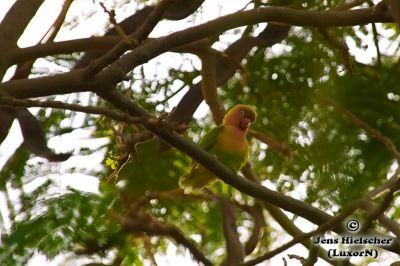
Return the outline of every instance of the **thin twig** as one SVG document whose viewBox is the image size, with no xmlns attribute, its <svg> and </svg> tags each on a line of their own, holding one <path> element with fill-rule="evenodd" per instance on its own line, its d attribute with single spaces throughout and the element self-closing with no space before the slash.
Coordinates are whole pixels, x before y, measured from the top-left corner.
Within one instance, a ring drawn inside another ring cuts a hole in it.
<svg viewBox="0 0 400 266">
<path fill-rule="evenodd" d="M 268 147 L 280 153 L 289 159 L 292 159 L 292 154 L 290 148 L 284 143 L 278 141 L 272 137 L 262 132 L 253 129 L 249 129 L 249 134 L 260 141 L 268 145 Z"/>
<path fill-rule="evenodd" d="M 379 45 L 379 41 L 378 37 L 379 35 L 377 30 L 376 25 L 375 23 L 371 23 L 372 26 L 373 38 L 374 43 L 377 55 L 377 63 L 378 67 L 382 65 L 381 56 L 380 48 Z"/>
<path fill-rule="evenodd" d="M 124 41 L 128 44 L 131 45 L 136 45 L 138 44 L 133 41 L 135 40 L 130 39 L 128 35 L 126 34 L 122 28 L 117 22 L 115 18 L 115 10 L 108 10 L 103 2 L 101 2 L 99 3 L 105 13 L 109 16 L 109 20 L 116 30 L 118 34 L 122 39 Z"/>
<path fill-rule="evenodd" d="M 397 149 L 395 145 L 391 140 L 391 139 L 385 136 L 379 131 L 373 128 L 359 118 L 352 112 L 329 97 L 324 95 L 320 92 L 316 93 L 322 101 L 322 102 L 332 106 L 339 112 L 345 116 L 357 126 L 365 130 L 370 136 L 374 138 L 385 146 L 386 148 L 400 164 L 400 154 Z"/>
<path fill-rule="evenodd" d="M 52 41 L 53 41 L 60 29 L 65 20 L 67 14 L 70 8 L 73 1 L 74 0 L 65 0 L 63 4 L 62 8 L 59 14 L 53 24 L 48 30 L 42 38 L 41 37 L 40 43 L 46 43 Z"/>
<path fill-rule="evenodd" d="M 234 63 L 240 71 L 241 74 L 240 85 L 243 90 L 243 87 L 247 85 L 249 75 L 246 66 L 244 65 L 238 60 L 234 57 L 226 53 L 222 52 L 218 52 L 217 54 L 223 58 L 228 60 Z"/>
<path fill-rule="evenodd" d="M 3 94 L 0 98 L 0 106 L 21 107 L 25 107 L 27 108 L 34 107 L 51 108 L 67 110 L 81 112 L 89 114 L 103 115 L 110 118 L 114 119 L 118 121 L 122 121 L 134 124 L 143 122 L 143 117 L 134 117 L 127 114 L 116 111 L 109 109 L 100 107 L 88 106 L 84 106 L 76 104 L 71 104 L 59 101 L 42 101 L 26 99 L 17 99 Z"/>
<path fill-rule="evenodd" d="M 59 31 L 65 19 L 67 13 L 72 3 L 72 0 L 66 0 L 64 3 L 62 8 L 56 19 L 53 23 L 49 28 L 47 32 L 43 35 L 38 44 L 42 44 L 52 42 L 55 38 Z M 34 58 L 21 63 L 17 66 L 17 68 L 13 76 L 11 79 L 15 80 L 16 79 L 23 79 L 27 78 L 30 74 L 36 58 Z"/>
<path fill-rule="evenodd" d="M 351 75 L 355 75 L 355 70 L 353 65 L 353 61 L 352 57 L 349 52 L 349 49 L 346 43 L 342 40 L 340 40 L 330 35 L 330 34 L 326 28 L 319 27 L 318 30 L 319 32 L 327 42 L 329 44 L 333 47 L 339 50 L 344 62 L 344 65 Z"/>
<path fill-rule="evenodd" d="M 109 51 L 105 54 L 99 58 L 91 62 L 85 70 L 85 77 L 92 76 L 102 70 L 103 68 L 112 63 L 122 55 L 127 49 L 136 47 L 144 40 L 157 24 L 165 11 L 174 0 L 162 0 L 153 10 L 140 27 L 133 33 L 126 36 L 124 33 L 120 33 L 124 35 L 124 40 L 120 42 Z"/>
<path fill-rule="evenodd" d="M 215 194 L 210 190 L 204 187 L 203 191 L 212 199 L 219 205 L 221 211 L 222 217 L 223 231 L 224 237 L 226 241 L 226 255 L 221 265 L 232 265 L 242 263 L 244 260 L 244 249 L 239 239 L 233 205 L 226 199 Z"/>
</svg>

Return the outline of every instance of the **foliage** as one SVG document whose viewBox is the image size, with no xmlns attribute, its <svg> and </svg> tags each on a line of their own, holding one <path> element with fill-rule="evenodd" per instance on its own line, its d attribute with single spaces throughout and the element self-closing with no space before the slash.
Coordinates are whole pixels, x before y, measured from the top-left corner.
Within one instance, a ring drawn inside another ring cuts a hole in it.
<svg viewBox="0 0 400 266">
<path fill-rule="evenodd" d="M 48 162 L 31 153 L 26 140 L 6 161 L 0 171 L 0 190 L 6 206 L 1 208 L 0 229 L 1 234 L 0 265 L 24 265 L 38 253 L 51 260 L 61 255 L 66 261 L 100 263 L 115 265 L 142 265 L 164 257 L 171 243 L 178 245 L 178 253 L 184 254 L 185 248 L 172 238 L 149 233 L 126 230 L 123 222 L 132 215 L 147 214 L 159 222 L 177 227 L 211 260 L 219 263 L 224 260 L 226 253 L 223 219 L 220 206 L 200 192 L 189 195 L 180 194 L 178 180 L 188 169 L 192 158 L 175 148 L 162 152 L 159 146 L 159 140 L 153 136 L 141 139 L 147 131 L 140 125 L 133 125 L 102 116 L 55 109 L 40 109 L 35 116 L 40 121 L 48 141 L 64 135 L 85 132 L 93 140 L 107 138 L 107 143 L 95 146 L 68 147 L 75 150 L 70 161 L 90 160 L 92 154 L 105 155 L 101 167 L 65 166 L 60 171 L 60 162 Z M 258 117 L 252 128 L 287 146 L 292 156 L 287 156 L 254 138 L 250 138 L 251 147 L 250 164 L 263 184 L 274 187 L 277 191 L 292 196 L 334 215 L 352 200 L 362 197 L 371 189 L 385 182 L 396 164 L 392 152 L 383 145 L 381 140 L 360 127 L 345 114 L 323 101 L 322 97 L 328 97 L 389 139 L 399 148 L 400 99 L 399 64 L 394 60 L 399 50 L 371 58 L 368 63 L 358 63 L 351 53 L 348 58 L 316 29 L 295 27 L 281 43 L 271 47 L 256 47 L 242 62 L 242 69 L 221 86 L 219 90 L 225 109 L 239 103 L 249 104 L 257 110 Z M 119 82 L 117 88 L 152 114 L 163 117 L 184 93 L 193 89 L 192 85 L 198 82 L 200 73 L 192 66 L 198 64 L 197 58 L 180 54 L 173 57 L 183 61 L 178 67 L 162 61 L 157 67 L 166 69 L 166 77 L 157 72 L 150 75 L 153 61 L 133 69 L 129 74 L 130 81 Z M 261 212 L 264 232 L 250 258 L 257 257 L 269 251 L 282 232 L 272 224 L 272 218 L 257 200 L 221 182 L 217 182 L 209 187 L 212 192 L 234 202 L 236 223 L 242 244 L 246 242 L 253 230 L 254 218 L 249 211 L 239 206 L 248 206 Z M 331 38 L 352 44 L 358 49 L 362 49 L 365 42 L 373 43 L 373 31 L 370 26 L 331 28 L 327 32 Z M 76 187 L 61 189 L 52 173 L 59 173 L 63 179 L 70 173 L 79 173 L 96 178 L 99 187 L 97 192 L 88 192 Z M 190 121 L 184 136 L 197 142 L 214 124 L 209 112 Z M 111 105 L 92 93 L 87 92 L 66 97 L 56 96 L 45 98 L 112 109 Z M 322 1 L 296 1 L 290 5 L 311 10 L 327 10 L 347 2 L 338 0 Z M 46 56 L 46 61 L 60 68 L 71 68 L 78 59 L 77 52 L 65 55 Z M 387 34 L 380 39 L 398 46 L 399 29 L 390 24 L 384 24 L 378 30 Z M 238 38 L 238 32 L 221 33 L 217 46 L 231 45 L 219 40 Z M 400 216 L 400 208 L 391 204 L 389 212 L 395 220 Z M 259 28 L 254 28 L 239 32 L 245 35 L 257 36 Z M 32 71 L 35 77 L 57 72 L 45 73 L 35 66 Z M 112 5 L 122 10 L 130 3 L 113 1 Z M 286 1 L 266 1 L 272 5 L 286 5 Z M 157 1 L 138 1 L 142 5 Z M 386 229 L 376 226 L 378 230 L 387 233 Z M 73 19 L 64 26 L 75 24 Z M 261 6 L 263 1 L 253 1 Z"/>
</svg>

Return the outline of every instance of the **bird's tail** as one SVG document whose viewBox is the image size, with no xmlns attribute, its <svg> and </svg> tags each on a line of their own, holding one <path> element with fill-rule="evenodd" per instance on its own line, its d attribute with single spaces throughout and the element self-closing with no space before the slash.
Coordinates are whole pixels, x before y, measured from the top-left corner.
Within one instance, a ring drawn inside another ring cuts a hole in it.
<svg viewBox="0 0 400 266">
<path fill-rule="evenodd" d="M 186 194 L 193 193 L 191 192 L 195 189 L 192 185 L 192 183 L 189 177 L 189 174 L 187 174 L 182 176 L 181 176 L 179 180 L 179 185 L 182 190 L 183 188 L 184 193 Z"/>
<path fill-rule="evenodd" d="M 188 174 L 182 176 L 179 180 L 179 186 L 183 189 L 185 193 L 190 193 L 203 187 L 209 184 L 216 179 L 213 174 L 212 174 L 208 171 L 202 167 L 199 167 L 192 171 Z"/>
</svg>

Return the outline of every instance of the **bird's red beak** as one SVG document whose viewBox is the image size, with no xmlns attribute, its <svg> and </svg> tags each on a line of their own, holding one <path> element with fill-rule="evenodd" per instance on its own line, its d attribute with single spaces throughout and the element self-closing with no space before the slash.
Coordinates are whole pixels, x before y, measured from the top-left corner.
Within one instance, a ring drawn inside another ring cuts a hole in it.
<svg viewBox="0 0 400 266">
<path fill-rule="evenodd" d="M 242 131 L 246 131 L 250 126 L 251 125 L 251 121 L 250 119 L 245 117 L 246 118 L 241 119 L 240 124 L 239 126 Z"/>
</svg>

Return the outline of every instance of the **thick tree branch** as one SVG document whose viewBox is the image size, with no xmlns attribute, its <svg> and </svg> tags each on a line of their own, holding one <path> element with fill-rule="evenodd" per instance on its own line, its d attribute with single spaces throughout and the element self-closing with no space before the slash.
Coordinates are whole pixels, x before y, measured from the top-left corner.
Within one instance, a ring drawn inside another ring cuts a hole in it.
<svg viewBox="0 0 400 266">
<path fill-rule="evenodd" d="M 82 52 L 96 50 L 110 49 L 120 42 L 120 37 L 116 36 L 111 36 L 97 37 L 93 37 L 71 40 L 55 42 L 47 42 L 28 47 L 22 48 L 15 47 L 10 49 L 4 56 L 3 60 L 8 66 L 26 61 L 31 59 L 60 54 L 68 54 L 76 52 Z M 175 47 L 171 52 L 184 53 L 191 53 L 196 54 L 197 52 L 196 48 L 191 44 Z M 154 41 L 154 38 L 147 38 L 144 42 Z"/>
<path fill-rule="evenodd" d="M 393 19 L 398 25 L 399 28 L 400 26 L 400 2 L 397 0 L 384 0 L 385 5 L 386 5 L 389 12 Z"/>
<path fill-rule="evenodd" d="M 318 259 L 318 255 L 320 250 L 320 247 L 315 245 L 312 243 L 309 248 L 309 252 L 308 257 L 305 261 L 302 266 L 314 266 Z M 348 263 L 347 265 L 349 265 Z"/>
<path fill-rule="evenodd" d="M 163 19 L 174 20 L 179 20 L 184 18 L 195 12 L 198 8 L 205 0 L 193 0 L 189 1 L 185 0 L 175 0 L 168 7 L 163 14 Z M 133 33 L 146 19 L 149 15 L 154 10 L 155 6 L 146 6 L 132 15 L 122 21 L 123 22 L 118 23 L 119 27 L 125 32 L 129 34 Z M 75 69 L 84 67 L 88 65 L 90 61 L 103 55 L 108 52 L 106 50 L 100 51 L 91 51 L 86 53 L 77 63 L 74 67 Z M 110 37 L 117 34 L 116 28 L 112 28 L 104 35 Z M 109 47 L 105 47 L 102 49 L 107 49 Z"/>
<path fill-rule="evenodd" d="M 23 48 L 14 48 L 9 50 L 4 56 L 4 60 L 8 66 L 14 64 L 22 62 L 31 59 L 53 55 L 62 54 L 67 54 L 84 51 L 94 50 L 109 49 L 116 45 L 120 41 L 120 37 L 116 36 L 106 36 L 102 37 L 94 37 L 79 39 L 65 41 L 55 42 L 50 42 L 42 44 L 38 44 L 34 46 Z"/>
<path fill-rule="evenodd" d="M 0 80 L 2 79 L 4 74 L 8 67 L 9 66 L 5 65 L 2 58 L 6 51 L 11 48 L 17 46 L 17 42 L 20 37 L 27 26 L 43 2 L 43 0 L 19 0 L 14 3 L 1 22 L 0 27 L 0 49 L 2 52 L 0 55 Z"/>
<path fill-rule="evenodd" d="M 375 8 L 377 7 L 347 11 L 307 11 L 276 7 L 268 7 L 234 13 L 185 30 L 176 32 L 164 37 L 145 43 L 131 52 L 123 56 L 108 67 L 100 72 L 89 80 L 78 70 L 63 74 L 35 79 L 30 82 L 22 81 L 11 81 L 0 84 L 0 89 L 9 94 L 15 96 L 21 94 L 25 97 L 35 97 L 63 93 L 68 93 L 96 88 L 101 88 L 108 85 L 114 85 L 126 78 L 126 74 L 134 68 L 165 52 L 182 45 L 205 38 L 223 31 L 245 25 L 271 21 L 289 23 L 294 25 L 313 26 L 349 26 L 372 22 L 384 22 L 391 21 L 390 17 L 385 13 L 384 9 Z M 70 90 L 59 90 L 60 87 L 71 88 Z M 40 82 L 33 82 L 35 80 Z"/>
<path fill-rule="evenodd" d="M 95 77 L 100 85 L 110 81 L 116 83 L 123 79 L 128 72 L 137 66 L 142 64 L 155 57 L 178 46 L 182 45 L 220 33 L 230 29 L 246 25 L 264 22 L 277 22 L 290 24 L 300 26 L 316 26 L 320 27 L 329 26 L 350 26 L 374 22 L 390 22 L 391 18 L 385 13 L 385 9 L 376 7 L 346 11 L 306 11 L 280 7 L 268 7 L 239 12 L 229 15 L 224 16 L 192 28 L 176 32 L 162 38 L 159 38 L 153 42 L 150 42 L 123 56 L 109 67 L 101 72 Z"/>
<path fill-rule="evenodd" d="M 84 92 L 90 90 L 95 90 L 96 88 L 93 83 L 93 80 L 85 80 L 83 70 L 75 70 L 67 73 L 40 78 L 36 78 L 15 80 L 11 80 L 0 84 L 0 91 L 11 96 L 18 98 L 26 98 L 56 95 L 80 92 Z M 108 82 L 103 85 L 106 86 Z"/>
<path fill-rule="evenodd" d="M 7 13 L 4 18 L 1 22 L 0 27 L 0 47 L 3 49 L 10 46 L 15 46 L 18 40 L 24 31 L 26 27 L 44 1 L 45 0 L 17 0 Z"/>
</svg>

